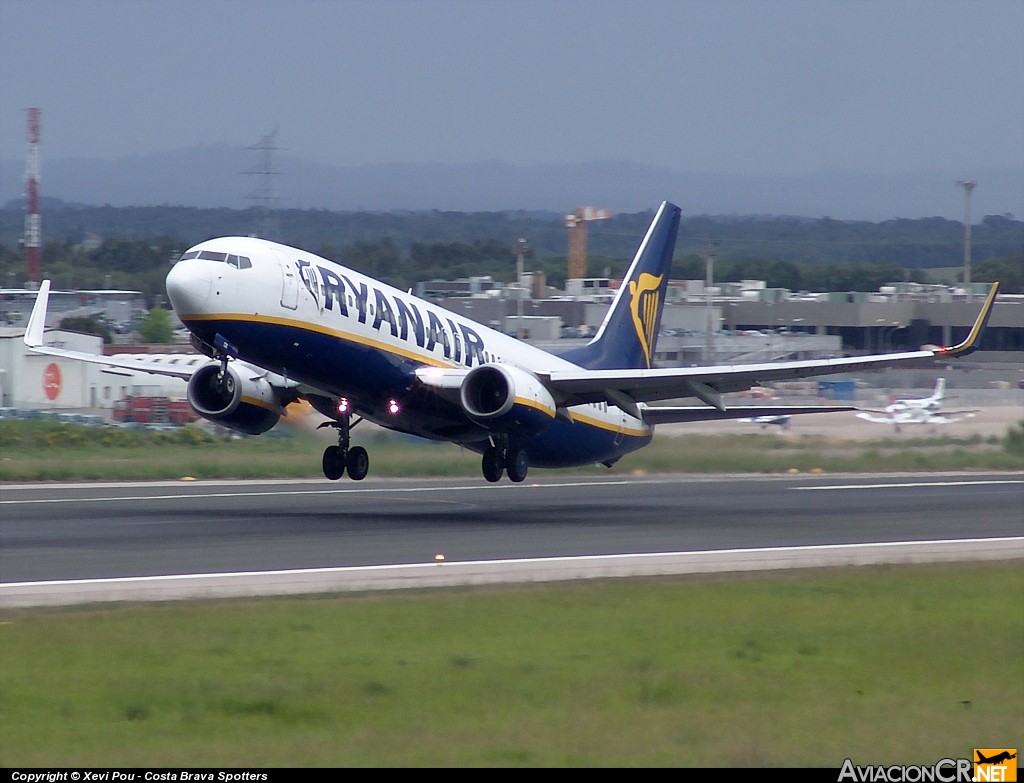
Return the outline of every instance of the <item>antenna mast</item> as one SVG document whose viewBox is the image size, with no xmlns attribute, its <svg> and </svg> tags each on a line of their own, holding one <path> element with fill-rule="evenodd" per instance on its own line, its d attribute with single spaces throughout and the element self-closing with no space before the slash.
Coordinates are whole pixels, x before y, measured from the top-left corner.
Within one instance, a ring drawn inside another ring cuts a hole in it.
<svg viewBox="0 0 1024 783">
<path fill-rule="evenodd" d="M 277 199 L 274 179 L 278 174 L 274 167 L 274 161 L 273 152 L 280 150 L 275 145 L 277 128 L 271 133 L 263 136 L 258 144 L 249 147 L 246 149 L 259 151 L 261 155 L 259 167 L 246 173 L 259 175 L 259 183 L 253 193 L 246 198 L 255 202 L 261 212 L 259 231 L 259 236 L 266 239 L 277 240 L 278 235 L 275 213 L 277 205 Z"/>
<path fill-rule="evenodd" d="M 40 253 L 41 241 L 41 223 L 39 199 L 39 182 L 40 168 L 39 157 L 40 123 L 41 111 L 37 108 L 29 108 L 27 112 L 28 150 L 26 175 L 24 242 L 27 281 L 31 283 L 39 283 L 41 275 Z"/>
</svg>

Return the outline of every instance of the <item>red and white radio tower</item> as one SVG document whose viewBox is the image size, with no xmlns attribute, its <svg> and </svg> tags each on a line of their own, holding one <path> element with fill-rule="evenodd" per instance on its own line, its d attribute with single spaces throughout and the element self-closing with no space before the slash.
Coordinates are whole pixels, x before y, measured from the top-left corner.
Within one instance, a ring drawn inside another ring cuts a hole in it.
<svg viewBox="0 0 1024 783">
<path fill-rule="evenodd" d="M 26 213 L 24 232 L 24 240 L 27 281 L 38 283 L 41 277 L 40 264 L 41 224 L 39 198 L 39 162 L 40 108 L 28 108 L 28 156 L 27 161 L 25 205 Z"/>
</svg>

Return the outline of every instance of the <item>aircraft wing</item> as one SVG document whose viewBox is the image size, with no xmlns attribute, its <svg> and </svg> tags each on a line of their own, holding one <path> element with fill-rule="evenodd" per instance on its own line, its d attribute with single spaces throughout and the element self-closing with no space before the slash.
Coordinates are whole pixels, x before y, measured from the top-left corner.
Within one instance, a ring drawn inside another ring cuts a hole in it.
<svg viewBox="0 0 1024 783">
<path fill-rule="evenodd" d="M 147 361 L 138 359 L 107 356 L 44 346 L 30 346 L 34 352 L 42 354 L 66 358 L 88 363 L 98 364 L 110 368 L 115 368 L 128 372 L 142 372 L 188 380 L 196 368 L 174 365 L 168 362 L 156 359 Z M 114 369 L 114 374 L 118 374 Z"/>
<path fill-rule="evenodd" d="M 840 412 L 855 410 L 853 406 L 746 406 L 722 409 L 710 405 L 694 406 L 650 406 L 643 402 L 637 403 L 630 399 L 623 400 L 621 394 L 601 386 L 601 395 L 589 401 L 609 401 L 650 425 L 765 416 L 788 416 L 807 413 Z M 468 372 L 464 369 L 446 369 L 430 367 L 417 369 L 416 374 L 419 381 L 432 389 L 434 393 L 451 401 L 457 401 L 462 383 Z M 546 385 L 561 392 L 561 388 L 557 383 L 549 381 Z M 578 399 L 566 405 L 581 404 Z M 671 396 L 685 396 L 674 392 Z"/>
<path fill-rule="evenodd" d="M 66 358 L 131 371 L 143 372 L 188 380 L 195 369 L 195 366 L 178 365 L 171 362 L 170 357 L 147 360 L 126 357 L 106 356 L 44 345 L 43 341 L 46 313 L 51 283 L 45 279 L 41 284 L 36 301 L 29 319 L 24 339 L 26 346 L 36 353 Z M 184 357 L 180 357 L 173 357 L 179 360 Z"/>
<path fill-rule="evenodd" d="M 857 418 L 874 423 L 894 424 L 903 423 L 908 423 L 893 418 L 889 416 L 873 415 L 873 412 L 860 412 L 856 414 Z"/>
<path fill-rule="evenodd" d="M 960 345 L 905 352 L 830 359 L 682 368 L 605 370 L 560 370 L 536 373 L 562 405 L 609 402 L 640 418 L 637 403 L 685 397 L 695 397 L 720 412 L 726 411 L 721 394 L 741 391 L 772 381 L 859 371 L 898 364 L 909 361 L 966 355 L 976 350 L 978 340 L 990 315 L 999 285 L 995 282 L 967 338 Z"/>
<path fill-rule="evenodd" d="M 24 338 L 25 345 L 36 353 L 60 357 L 104 366 L 107 372 L 118 374 L 118 370 L 129 372 L 143 372 L 188 381 L 196 370 L 213 360 L 204 357 L 198 362 L 195 356 L 178 354 L 155 355 L 144 359 L 132 357 L 108 356 L 44 345 L 43 340 L 46 314 L 51 283 L 45 279 L 41 284 L 35 305 L 30 316 Z M 236 366 L 243 367 L 250 379 L 263 378 L 276 388 L 298 388 L 295 382 L 245 362 L 235 361 Z"/>
<path fill-rule="evenodd" d="M 963 411 L 953 412 L 937 414 L 932 416 L 928 419 L 924 420 L 923 423 L 934 424 L 944 424 L 953 423 L 965 419 L 970 418 L 974 416 L 974 412 Z"/>
</svg>

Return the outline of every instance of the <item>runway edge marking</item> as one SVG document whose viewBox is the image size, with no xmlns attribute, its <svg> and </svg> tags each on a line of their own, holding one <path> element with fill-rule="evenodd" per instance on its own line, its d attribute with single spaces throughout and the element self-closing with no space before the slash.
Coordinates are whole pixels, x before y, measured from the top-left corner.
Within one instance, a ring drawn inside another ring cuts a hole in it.
<svg viewBox="0 0 1024 783">
<path fill-rule="evenodd" d="M 60 580 L 0 584 L 0 608 L 19 608 L 127 601 L 154 601 L 294 595 L 492 584 L 565 581 L 582 579 L 674 575 L 822 567 L 1024 559 L 1024 536 L 1010 537 L 677 552 L 481 561 L 452 561 L 376 566 L 365 566 L 97 579 Z"/>
</svg>

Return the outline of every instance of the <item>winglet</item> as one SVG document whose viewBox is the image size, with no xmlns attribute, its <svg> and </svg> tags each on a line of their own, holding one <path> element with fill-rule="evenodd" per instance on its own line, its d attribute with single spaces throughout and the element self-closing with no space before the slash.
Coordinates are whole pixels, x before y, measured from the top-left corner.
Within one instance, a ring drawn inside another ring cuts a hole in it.
<svg viewBox="0 0 1024 783">
<path fill-rule="evenodd" d="M 50 280 L 44 280 L 41 284 L 36 301 L 30 316 L 24 338 L 25 344 L 31 348 L 43 346 L 43 339 L 50 286 Z"/>
<path fill-rule="evenodd" d="M 993 285 L 971 330 L 965 340 L 956 346 L 939 348 L 936 352 L 937 355 L 946 356 L 963 356 L 971 353 L 977 349 L 977 345 L 989 319 L 999 288 L 998 280 Z"/>
</svg>

